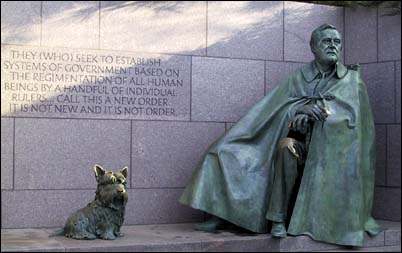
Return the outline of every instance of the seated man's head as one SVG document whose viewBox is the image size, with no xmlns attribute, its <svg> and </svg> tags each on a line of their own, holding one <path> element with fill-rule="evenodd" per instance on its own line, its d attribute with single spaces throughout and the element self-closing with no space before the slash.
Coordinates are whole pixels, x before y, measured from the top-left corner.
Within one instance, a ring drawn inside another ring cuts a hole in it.
<svg viewBox="0 0 402 253">
<path fill-rule="evenodd" d="M 326 66 L 331 66 L 337 63 L 339 59 L 342 48 L 342 41 L 340 33 L 336 29 L 336 27 L 328 24 L 324 24 L 316 28 L 312 33 L 310 43 L 311 50 L 315 56 L 315 60 L 321 65 Z"/>
</svg>

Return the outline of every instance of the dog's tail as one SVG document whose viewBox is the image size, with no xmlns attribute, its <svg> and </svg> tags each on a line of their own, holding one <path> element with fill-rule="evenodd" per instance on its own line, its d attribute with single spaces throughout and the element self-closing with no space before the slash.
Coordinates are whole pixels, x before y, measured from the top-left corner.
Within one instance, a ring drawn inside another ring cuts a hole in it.
<svg viewBox="0 0 402 253">
<path fill-rule="evenodd" d="M 49 237 L 62 236 L 64 235 L 64 228 L 60 228 L 62 229 L 59 229 L 50 234 Z"/>
</svg>

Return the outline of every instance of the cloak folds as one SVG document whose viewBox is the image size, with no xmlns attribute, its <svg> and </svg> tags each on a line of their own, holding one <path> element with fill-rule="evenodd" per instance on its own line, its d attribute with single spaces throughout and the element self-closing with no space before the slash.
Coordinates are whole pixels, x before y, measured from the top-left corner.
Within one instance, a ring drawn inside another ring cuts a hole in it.
<svg viewBox="0 0 402 253">
<path fill-rule="evenodd" d="M 366 89 L 358 71 L 347 68 L 338 62 L 335 76 L 320 91 L 321 99 L 316 100 L 332 112 L 325 122 L 316 122 L 313 128 L 309 150 L 300 186 L 287 232 L 293 235 L 306 234 L 316 240 L 345 245 L 363 246 L 364 231 L 372 235 L 378 234 L 381 229 L 371 216 L 374 188 L 375 156 L 375 132 L 373 118 Z M 273 181 L 274 165 L 274 156 L 279 140 L 288 134 L 288 124 L 294 114 L 295 109 L 311 100 L 305 89 L 315 75 L 313 62 L 291 75 L 260 101 L 229 130 L 209 148 L 203 160 L 180 198 L 181 203 L 212 214 L 251 231 L 259 233 L 266 233 L 268 229 L 267 213 Z"/>
</svg>

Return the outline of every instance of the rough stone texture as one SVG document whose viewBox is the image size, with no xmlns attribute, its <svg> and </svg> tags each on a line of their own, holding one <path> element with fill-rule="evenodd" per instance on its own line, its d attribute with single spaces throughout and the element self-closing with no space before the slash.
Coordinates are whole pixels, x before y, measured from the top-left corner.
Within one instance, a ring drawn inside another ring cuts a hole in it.
<svg viewBox="0 0 402 253">
<path fill-rule="evenodd" d="M 283 1 L 276 2 L 256 1 L 239 1 L 237 2 L 208 2 L 208 35 L 207 37 L 208 41 L 207 56 L 218 56 L 238 58 L 265 59 L 270 60 L 283 60 Z"/>
<path fill-rule="evenodd" d="M 280 243 L 278 239 L 268 239 L 266 235 L 244 235 L 238 239 L 237 237 L 228 235 L 227 237 L 219 236 L 222 238 L 216 239 L 211 239 L 210 241 L 202 242 L 202 252 L 271 252 L 277 250 Z"/>
<path fill-rule="evenodd" d="M 161 224 L 172 223 L 195 222 L 202 222 L 204 217 L 202 212 L 183 205 L 178 202 L 178 200 L 185 188 L 161 188 L 159 189 L 129 189 L 128 193 L 129 195 L 129 199 L 126 208 L 125 224 Z"/>
<path fill-rule="evenodd" d="M 334 24 L 344 35 L 346 63 L 363 63 L 362 69 L 375 115 L 377 139 L 377 159 L 376 182 L 376 191 L 373 215 L 385 219 L 400 220 L 400 109 L 400 15 L 389 17 L 377 15 L 375 10 L 360 8 L 356 10 L 294 2 L 239 2 L 233 3 L 203 2 L 68 2 L 1 1 L 2 45 L 2 61 L 6 60 L 4 50 L 18 47 L 29 50 L 132 56 L 136 58 L 161 58 L 168 68 L 178 68 L 185 84 L 169 102 L 177 109 L 178 117 L 145 117 L 114 115 L 43 114 L 35 115 L 19 111 L 15 114 L 3 113 L 3 103 L 8 100 L 9 92 L 3 89 L 5 71 L 2 66 L 2 158 L 2 197 L 10 202 L 2 202 L 2 226 L 14 227 L 61 226 L 73 208 L 81 207 L 94 197 L 95 183 L 92 168 L 95 161 L 114 170 L 130 164 L 134 167 L 129 169 L 131 184 L 130 195 L 128 220 L 134 224 L 196 221 L 204 218 L 203 214 L 178 204 L 177 200 L 185 184 L 208 145 L 226 131 L 259 100 L 292 71 L 313 59 L 309 46 L 311 31 L 323 22 Z M 141 236 L 135 249 L 140 250 L 186 249 L 200 251 L 204 245 L 210 246 L 210 241 L 175 245 L 163 243 L 148 245 L 141 244 Z M 238 242 L 226 238 L 211 244 L 218 249 L 244 249 L 254 244 L 247 239 Z M 400 239 L 400 233 L 386 232 L 385 237 L 392 245 Z M 16 115 L 15 164 L 13 164 L 13 122 Z M 93 250 L 92 246 L 81 245 L 68 250 L 86 249 Z M 259 238 L 255 243 L 256 251 L 265 245 Z M 182 56 L 182 54 L 201 56 L 216 56 L 216 58 Z M 117 250 L 129 250 L 134 249 L 127 244 Z M 142 132 L 135 132 L 138 125 L 142 126 Z M 150 54 L 145 52 L 160 52 L 165 54 Z M 47 247 L 45 251 L 60 250 Z M 140 122 L 136 120 L 152 120 L 152 122 Z M 107 249 L 116 249 L 110 243 Z M 40 120 L 29 117 L 46 117 Z M 64 120 L 58 118 L 82 118 Z"/>
<path fill-rule="evenodd" d="M 344 30 L 343 14 L 344 10 L 340 7 L 334 7 L 330 6 L 309 4 L 305 3 L 289 2 L 285 1 L 284 8 L 285 29 L 284 32 L 284 61 L 308 62 L 314 59 L 310 49 L 309 43 L 312 31 L 320 25 L 326 23 L 334 25 L 342 35 Z"/>
<path fill-rule="evenodd" d="M 373 217 L 377 219 L 387 220 L 394 221 L 401 221 L 401 207 L 400 203 L 401 199 L 401 188 L 376 187 L 375 190 L 373 207 L 372 212 Z"/>
<path fill-rule="evenodd" d="M 1 43 L 23 44 L 30 45 L 40 45 L 41 27 L 41 1 L 1 1 Z"/>
<path fill-rule="evenodd" d="M 125 50 L 149 52 L 185 54 L 205 55 L 206 51 L 206 2 L 197 1 L 193 2 L 182 2 L 178 1 L 174 2 L 147 2 L 101 1 L 100 32 L 100 48 L 104 49 Z"/>
<path fill-rule="evenodd" d="M 401 125 L 400 124 L 396 125 L 387 125 L 387 150 L 388 148 L 387 157 L 387 186 L 401 187 Z"/>
<path fill-rule="evenodd" d="M 26 191 L 22 190 L 16 191 L 2 191 L 2 228 L 24 228 L 47 227 L 62 227 L 67 220 L 68 216 L 77 210 L 84 207 L 88 203 L 94 199 L 95 195 L 95 188 L 91 190 L 46 190 Z"/>
<path fill-rule="evenodd" d="M 53 120 L 48 119 L 16 118 L 15 123 L 15 189 L 81 189 L 96 188 L 93 166 L 97 163 L 104 167 L 114 171 L 130 165 L 130 122 L 126 121 L 86 120 L 67 120 L 63 119 Z"/>
<path fill-rule="evenodd" d="M 401 61 L 397 61 L 396 64 L 396 70 L 395 68 L 396 74 L 396 82 L 395 80 L 396 88 L 396 123 L 401 123 Z"/>
<path fill-rule="evenodd" d="M 1 111 L 3 116 L 74 118 L 131 119 L 158 120 L 190 120 L 190 86 L 191 60 L 189 56 L 168 55 L 98 50 L 63 48 L 32 47 L 8 45 L 1 47 L 2 58 L 1 79 L 1 89 L 7 91 L 1 94 Z M 25 61 L 31 64 L 24 68 L 32 67 L 32 62 L 36 62 L 44 65 L 47 71 L 24 71 L 20 61 Z M 32 84 L 27 88 L 21 88 L 8 84 L 20 82 L 25 85 Z M 50 66 L 60 66 L 60 70 L 49 71 Z M 165 96 L 160 93 L 171 92 Z M 51 88 L 42 89 L 43 85 Z M 169 113 L 159 112 L 160 109 Z M 16 108 L 10 105 L 15 104 Z M 96 110 L 100 111 L 90 112 Z"/>
<path fill-rule="evenodd" d="M 192 120 L 197 121 L 236 121 L 243 115 L 258 101 L 264 96 L 264 61 L 226 59 L 194 57 L 192 71 Z"/>
<path fill-rule="evenodd" d="M 385 245 L 401 245 L 401 228 L 400 223 L 391 222 L 385 221 L 380 222 L 385 230 L 385 242 L 384 240 Z"/>
<path fill-rule="evenodd" d="M 344 46 L 345 63 L 350 64 L 372 62 L 377 61 L 377 10 L 373 8 L 367 8 L 359 7 L 357 8 L 345 8 L 345 23 Z"/>
<path fill-rule="evenodd" d="M 304 65 L 306 64 L 304 63 L 280 62 L 274 62 L 266 61 L 265 74 L 265 94 L 268 95 L 271 90 L 278 85 L 281 81 L 285 79 L 293 72 L 297 70 Z"/>
<path fill-rule="evenodd" d="M 385 240 L 385 244 L 388 245 L 400 245 L 401 243 L 401 231 L 394 231 L 390 232 L 386 232 Z"/>
<path fill-rule="evenodd" d="M 334 244 L 330 244 L 316 241 L 314 241 L 307 236 L 303 235 L 301 236 L 289 236 L 283 239 L 281 239 L 280 244 L 280 251 L 288 252 L 303 251 L 314 251 L 323 250 L 338 249 L 341 247 L 339 246 Z"/>
<path fill-rule="evenodd" d="M 386 62 L 382 63 L 365 64 L 361 65 L 361 72 L 362 78 L 366 85 L 368 92 L 370 101 L 374 115 L 375 121 L 377 123 L 395 123 L 395 87 L 394 64 L 393 62 Z"/>
<path fill-rule="evenodd" d="M 42 10 L 42 45 L 56 47 L 54 46 L 80 48 L 99 48 L 99 2 L 95 1 L 75 1 L 71 2 L 65 1 L 43 1 Z"/>
<path fill-rule="evenodd" d="M 47 227 L 63 227 L 68 217 L 77 210 L 84 207 L 95 198 L 95 189 L 89 190 L 38 190 L 2 191 L 2 216 L 3 214 L 2 228 L 24 228 Z M 193 222 L 199 222 L 203 220 L 203 215 L 201 212 L 182 205 L 177 200 L 184 189 L 179 188 L 175 189 L 128 189 L 129 199 L 126 208 L 125 225 L 136 224 L 157 224 L 170 223 Z"/>
<path fill-rule="evenodd" d="M 382 232 L 377 235 L 373 237 L 371 237 L 366 233 L 363 235 L 365 236 L 364 247 L 375 247 L 382 246 L 384 245 L 385 237 L 385 232 Z"/>
<path fill-rule="evenodd" d="M 56 229 L 2 229 L 2 251 L 64 251 L 68 252 L 85 251 L 111 251 L 115 252 L 124 251 L 138 252 L 159 251 L 190 251 L 199 252 L 212 251 L 243 252 L 248 251 L 252 252 L 299 251 L 385 251 L 400 249 L 400 244 L 386 244 L 387 242 L 392 243 L 397 243 L 397 241 L 385 241 L 382 235 L 382 242 L 375 246 L 354 247 L 345 247 L 337 245 L 326 244 L 314 241 L 306 236 L 290 236 L 285 239 L 279 239 L 271 238 L 271 234 L 254 234 L 236 231 L 220 231 L 214 234 L 197 231 L 193 229 L 194 223 L 183 223 L 185 224 L 147 225 L 134 225 L 136 226 L 123 225 L 121 229 L 125 236 L 114 241 L 102 240 L 94 240 L 90 241 L 69 239 L 61 236 L 57 237 L 47 237 Z M 384 233 L 400 233 L 400 223 L 379 221 L 385 227 L 392 227 Z M 368 241 L 374 239 L 366 237 Z"/>
<path fill-rule="evenodd" d="M 376 133 L 376 167 L 375 180 L 375 184 L 379 186 L 385 186 L 386 184 L 386 176 L 387 154 L 387 146 L 386 125 L 377 125 L 379 124 L 375 125 Z"/>
<path fill-rule="evenodd" d="M 60 244 L 57 240 L 49 238 L 49 232 L 44 229 L 1 229 L 1 238 L 2 242 L 1 251 L 10 252 L 14 252 L 20 251 L 24 252 L 28 251 L 37 252 L 65 252 L 64 246 Z"/>
<path fill-rule="evenodd" d="M 378 19 L 378 61 L 397 60 L 401 60 L 401 15 L 387 16 L 382 16 L 388 12 L 384 9 L 379 8 Z"/>
<path fill-rule="evenodd" d="M 133 188 L 174 187 L 182 187 L 186 186 L 208 147 L 219 137 L 223 134 L 225 129 L 223 123 L 198 123 L 176 122 L 161 122 L 154 121 L 150 122 L 133 122 L 132 138 L 133 142 L 132 153 L 132 174 L 133 172 L 132 185 Z"/>
<path fill-rule="evenodd" d="M 1 189 L 12 189 L 13 185 L 13 123 L 14 119 L 10 118 L 1 118 Z"/>
</svg>

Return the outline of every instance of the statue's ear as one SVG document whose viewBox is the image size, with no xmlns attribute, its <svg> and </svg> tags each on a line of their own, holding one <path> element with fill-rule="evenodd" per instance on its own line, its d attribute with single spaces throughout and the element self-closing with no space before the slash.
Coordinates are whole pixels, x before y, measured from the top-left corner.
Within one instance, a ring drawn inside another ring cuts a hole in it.
<svg viewBox="0 0 402 253">
<path fill-rule="evenodd" d="M 97 178 L 104 175 L 105 174 L 105 170 L 100 166 L 101 165 L 95 164 L 94 169 L 96 179 Z"/>
<path fill-rule="evenodd" d="M 126 179 L 128 175 L 128 167 L 127 166 L 125 167 L 121 170 L 120 171 L 121 175 L 122 174 Z"/>
</svg>

